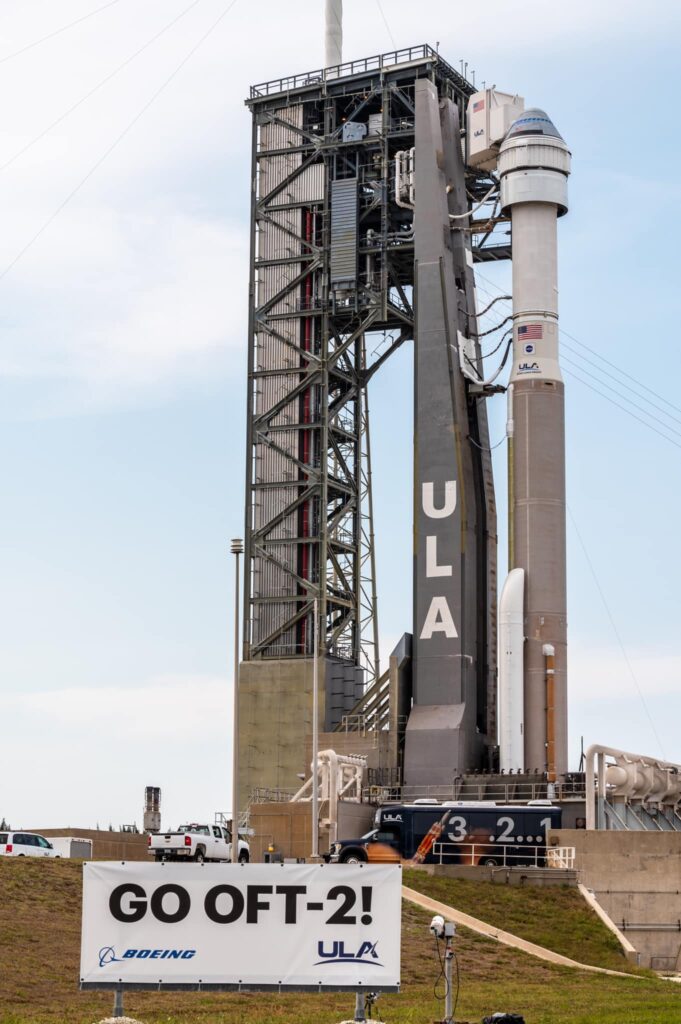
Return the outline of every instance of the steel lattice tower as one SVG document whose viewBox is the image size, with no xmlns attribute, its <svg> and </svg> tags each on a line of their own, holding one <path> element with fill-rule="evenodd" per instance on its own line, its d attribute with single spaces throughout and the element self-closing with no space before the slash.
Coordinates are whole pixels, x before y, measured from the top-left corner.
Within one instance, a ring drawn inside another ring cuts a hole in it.
<svg viewBox="0 0 681 1024">
<path fill-rule="evenodd" d="M 378 677 L 379 669 L 371 511 L 371 478 L 367 387 L 384 360 L 415 334 L 415 239 L 413 198 L 395 191 L 395 165 L 416 146 L 417 82 L 430 81 L 434 99 L 462 111 L 474 88 L 428 46 L 420 46 L 253 87 L 247 103 L 253 115 L 246 504 L 245 610 L 243 660 L 240 672 L 242 800 L 254 786 L 291 786 L 303 761 L 303 741 L 309 729 L 314 599 L 318 599 L 324 721 L 331 730 Z M 470 488 L 480 512 L 475 529 L 488 539 L 469 556 L 480 603 L 494 584 L 494 557 L 488 542 L 496 532 L 489 460 L 486 418 L 482 396 L 462 391 L 455 402 L 479 451 L 470 455 Z M 469 646 L 474 652 L 473 686 L 478 694 L 477 723 L 482 736 L 491 731 L 494 627 L 490 611 L 473 613 Z M 473 253 L 469 241 L 455 253 L 463 314 L 451 311 L 472 339 L 471 357 L 476 358 L 474 327 L 466 310 L 474 309 L 473 281 L 466 268 L 475 259 L 508 255 L 483 244 Z M 467 188 L 462 178 L 451 202 L 463 209 L 491 187 L 485 174 L 471 175 Z"/>
</svg>

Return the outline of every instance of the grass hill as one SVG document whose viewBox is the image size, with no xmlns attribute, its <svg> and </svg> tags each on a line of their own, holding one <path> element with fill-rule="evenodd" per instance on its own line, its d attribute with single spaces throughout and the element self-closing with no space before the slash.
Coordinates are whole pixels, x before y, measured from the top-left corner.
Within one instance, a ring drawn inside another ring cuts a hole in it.
<svg viewBox="0 0 681 1024">
<path fill-rule="evenodd" d="M 421 870 L 405 869 L 403 879 L 405 885 L 492 925 L 582 963 L 620 971 L 644 973 L 627 962 L 616 938 L 588 906 L 576 888 L 563 886 L 547 889 L 536 887 L 518 887 L 431 876 Z"/>
<path fill-rule="evenodd" d="M 0 1024 L 91 1024 L 111 1014 L 112 994 L 78 992 L 81 882 L 81 867 L 78 862 L 17 860 L 0 858 Z M 681 1020 L 681 988 L 653 977 L 611 978 L 551 966 L 461 929 L 456 940 L 460 974 L 460 990 L 456 1021 L 479 1022 L 483 1015 L 502 1009 L 524 1013 L 527 1024 L 665 1024 Z M 408 871 L 404 882 L 474 915 L 581 960 L 626 971 L 627 965 L 608 933 L 571 890 L 515 890 L 505 886 L 429 878 L 424 872 Z M 240 994 L 126 993 L 125 1012 L 149 1024 L 305 1024 L 331 1024 L 352 1015 L 352 995 Z M 406 902 L 403 906 L 402 993 L 379 999 L 379 1016 L 390 1024 L 426 1024 L 442 1018 L 444 1004 L 436 999 L 433 987 L 439 971 L 433 939 L 428 932 L 429 915 Z"/>
</svg>

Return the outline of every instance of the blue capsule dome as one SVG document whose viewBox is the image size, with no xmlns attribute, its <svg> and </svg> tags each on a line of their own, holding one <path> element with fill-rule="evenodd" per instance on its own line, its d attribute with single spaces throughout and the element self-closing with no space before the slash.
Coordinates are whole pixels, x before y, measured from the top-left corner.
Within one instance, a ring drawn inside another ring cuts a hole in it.
<svg viewBox="0 0 681 1024">
<path fill-rule="evenodd" d="M 506 136 L 507 139 L 530 135 L 537 135 L 556 138 L 565 141 L 549 117 L 542 109 L 532 108 L 523 112 L 512 124 Z"/>
</svg>

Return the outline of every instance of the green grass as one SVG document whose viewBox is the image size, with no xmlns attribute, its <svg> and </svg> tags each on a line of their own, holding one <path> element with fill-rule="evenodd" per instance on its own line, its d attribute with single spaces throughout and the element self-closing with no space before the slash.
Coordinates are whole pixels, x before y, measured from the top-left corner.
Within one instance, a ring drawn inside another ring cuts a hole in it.
<svg viewBox="0 0 681 1024">
<path fill-rule="evenodd" d="M 80 924 L 81 865 L 69 861 L 37 862 L 0 859 L 0 1024 L 92 1024 L 111 1013 L 112 994 L 77 991 Z M 480 1022 L 483 1016 L 500 1009 L 522 1011 L 528 1024 L 678 1024 L 681 1020 L 681 989 L 653 977 L 611 978 L 549 965 L 460 928 L 456 941 L 461 977 L 457 1022 Z M 352 995 L 310 995 L 131 993 L 125 995 L 125 1012 L 149 1024 L 332 1024 L 352 1015 Z M 457 887 L 457 907 L 539 941 L 544 932 L 534 919 L 536 912 L 552 919 L 554 927 L 570 931 L 572 938 L 554 936 L 553 947 L 576 957 L 579 934 L 585 934 L 589 955 L 583 948 L 581 959 L 624 968 L 626 963 L 606 943 L 600 944 L 600 930 L 580 932 L 582 924 L 566 922 L 580 914 L 564 890 L 544 890 L 541 899 L 531 890 L 516 891 L 486 883 L 466 883 L 465 891 Z M 442 1019 L 443 1005 L 432 994 L 439 968 L 428 926 L 431 915 L 406 902 L 403 906 L 402 993 L 379 999 L 379 1016 L 390 1024 L 425 1024 Z M 453 902 L 451 890 L 420 872 L 406 872 L 405 882 L 415 888 L 438 883 L 432 896 Z M 522 913 L 522 895 L 532 900 Z"/>
<path fill-rule="evenodd" d="M 627 961 L 616 938 L 587 905 L 577 889 L 569 886 L 546 887 L 519 887 L 432 876 L 420 869 L 406 869 L 403 879 L 405 885 L 492 925 L 582 963 L 617 970 L 637 972 Z"/>
</svg>

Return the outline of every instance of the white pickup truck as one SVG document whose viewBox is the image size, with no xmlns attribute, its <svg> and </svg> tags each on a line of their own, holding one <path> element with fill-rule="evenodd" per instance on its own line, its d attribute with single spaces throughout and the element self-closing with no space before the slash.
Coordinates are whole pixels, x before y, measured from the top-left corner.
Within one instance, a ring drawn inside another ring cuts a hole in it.
<svg viewBox="0 0 681 1024">
<path fill-rule="evenodd" d="M 173 860 L 190 860 L 195 862 L 212 861 L 231 861 L 232 854 L 231 832 L 223 826 L 198 824 L 181 825 L 175 832 L 150 835 L 148 841 L 148 853 L 154 856 L 156 861 Z M 249 844 L 239 837 L 238 844 L 238 861 L 245 864 L 250 858 Z"/>
</svg>

